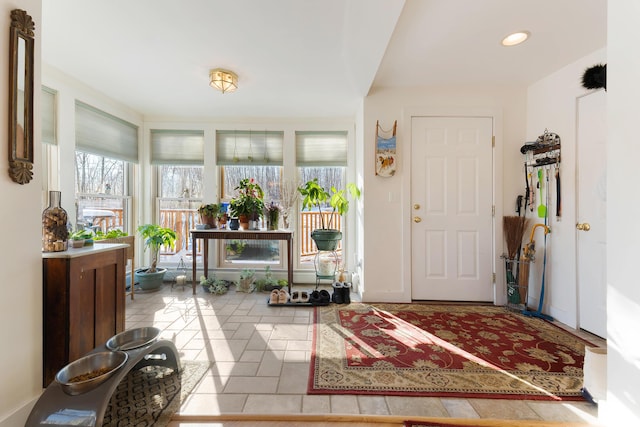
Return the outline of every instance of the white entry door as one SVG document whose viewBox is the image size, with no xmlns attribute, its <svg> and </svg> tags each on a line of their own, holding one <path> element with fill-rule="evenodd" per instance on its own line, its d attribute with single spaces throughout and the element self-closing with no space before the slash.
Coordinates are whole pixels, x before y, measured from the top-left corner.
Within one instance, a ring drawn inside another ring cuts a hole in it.
<svg viewBox="0 0 640 427">
<path fill-rule="evenodd" d="M 492 258 L 493 222 L 492 146 L 493 120 L 489 117 L 413 117 L 412 122 L 411 149 L 412 267 L 412 300 L 493 301 Z"/>
<path fill-rule="evenodd" d="M 606 337 L 606 246 L 607 242 L 606 223 L 606 92 L 600 91 L 589 94 L 578 99 L 577 119 L 578 123 L 577 144 L 577 227 L 576 231 L 577 245 L 577 267 L 579 327 L 602 337 Z"/>
</svg>

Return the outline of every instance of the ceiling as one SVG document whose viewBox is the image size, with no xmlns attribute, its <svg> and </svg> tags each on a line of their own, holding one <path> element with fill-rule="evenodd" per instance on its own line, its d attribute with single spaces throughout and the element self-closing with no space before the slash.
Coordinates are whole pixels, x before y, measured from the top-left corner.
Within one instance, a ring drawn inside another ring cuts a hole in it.
<svg viewBox="0 0 640 427">
<path fill-rule="evenodd" d="M 42 61 L 150 118 L 320 118 L 353 117 L 363 98 L 375 87 L 399 88 L 441 85 L 530 84 L 584 55 L 606 46 L 606 0 L 311 0 L 134 0 L 43 0 Z M 228 68 L 239 74 L 239 90 L 224 95 L 208 86 L 209 69 Z M 498 43 L 506 34 L 518 30 L 529 30 L 533 36 L 521 46 L 506 48 Z"/>
</svg>

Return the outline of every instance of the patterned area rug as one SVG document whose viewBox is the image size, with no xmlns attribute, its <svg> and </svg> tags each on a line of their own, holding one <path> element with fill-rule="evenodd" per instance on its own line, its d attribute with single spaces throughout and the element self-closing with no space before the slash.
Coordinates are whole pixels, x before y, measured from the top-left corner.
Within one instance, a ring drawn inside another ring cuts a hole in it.
<svg viewBox="0 0 640 427">
<path fill-rule="evenodd" d="M 204 375 L 209 367 L 209 363 L 203 362 L 182 361 L 182 372 L 176 373 L 172 369 L 159 366 L 149 366 L 129 373 L 119 384 L 110 401 L 104 418 L 103 427 L 119 427 L 130 426 L 143 427 L 147 426 L 162 427 L 166 426 L 189 394 Z"/>
<path fill-rule="evenodd" d="M 501 307 L 482 306 L 401 304 L 354 304 L 316 307 L 314 341 L 308 389 L 308 394 L 379 394 L 390 395 L 552 400 L 582 400 L 584 346 L 590 344 L 548 322 L 509 311 Z"/>
</svg>

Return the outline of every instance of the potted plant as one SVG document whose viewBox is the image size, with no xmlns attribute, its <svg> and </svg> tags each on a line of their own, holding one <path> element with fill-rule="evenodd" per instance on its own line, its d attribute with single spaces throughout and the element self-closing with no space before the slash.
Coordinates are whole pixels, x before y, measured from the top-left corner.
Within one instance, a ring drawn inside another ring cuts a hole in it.
<svg viewBox="0 0 640 427">
<path fill-rule="evenodd" d="M 255 275 L 255 269 L 243 268 L 240 274 L 240 279 L 237 286 L 236 290 L 240 292 L 251 292 L 252 289 L 251 286 L 253 283 Z"/>
<path fill-rule="evenodd" d="M 159 255 L 160 248 L 163 246 L 175 247 L 176 233 L 172 229 L 160 227 L 158 224 L 146 224 L 138 227 L 138 231 L 144 240 L 145 248 L 150 250 L 152 262 L 150 267 L 141 269 L 135 271 L 136 282 L 140 284 L 141 289 L 146 290 L 157 290 L 162 284 L 163 279 L 166 272 L 166 268 L 157 268 L 157 264 Z"/>
<path fill-rule="evenodd" d="M 72 247 L 77 248 L 84 247 L 85 241 L 93 238 L 93 234 L 90 230 L 83 229 L 73 232 L 70 236 L 72 243 Z"/>
<path fill-rule="evenodd" d="M 265 208 L 266 217 L 267 221 L 267 230 L 278 230 L 279 219 L 281 211 L 281 207 L 276 203 L 272 201 Z"/>
<path fill-rule="evenodd" d="M 220 210 L 219 205 L 217 204 L 202 204 L 197 210 L 199 214 L 201 219 L 201 223 L 206 227 L 203 228 L 216 228 L 216 222 L 217 216 Z"/>
<path fill-rule="evenodd" d="M 332 209 L 325 223 L 325 215 L 321 215 L 321 228 L 312 231 L 311 236 L 319 250 L 328 251 L 332 251 L 336 249 L 338 243 L 342 237 L 341 231 L 331 228 L 333 224 L 336 214 L 341 216 L 347 213 L 349 209 L 349 205 L 348 194 L 355 200 L 359 198 L 361 193 L 359 188 L 353 183 L 348 183 L 345 189 L 337 190 L 333 185 L 329 192 L 319 184 L 317 178 L 308 181 L 302 186 L 297 189 L 302 197 L 302 207 L 309 210 L 316 209 L 321 213 L 323 207 L 327 202 Z"/>
<path fill-rule="evenodd" d="M 240 225 L 242 229 L 256 228 L 257 221 L 262 217 L 264 209 L 264 192 L 258 183 L 252 178 L 250 179 L 246 178 L 241 180 L 238 186 L 234 189 L 239 194 L 230 201 L 229 208 L 231 215 L 239 219 Z M 249 228 L 249 221 L 254 221 L 254 226 Z"/>
</svg>

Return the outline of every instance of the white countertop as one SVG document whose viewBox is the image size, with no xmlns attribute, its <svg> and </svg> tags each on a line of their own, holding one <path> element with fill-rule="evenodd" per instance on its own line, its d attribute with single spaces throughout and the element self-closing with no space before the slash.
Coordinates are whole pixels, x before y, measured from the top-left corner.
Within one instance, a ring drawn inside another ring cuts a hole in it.
<svg viewBox="0 0 640 427">
<path fill-rule="evenodd" d="M 42 252 L 42 258 L 73 258 L 103 252 L 109 251 L 122 248 L 128 248 L 129 244 L 117 243 L 101 243 L 97 244 L 95 243 L 92 245 L 79 248 L 70 248 L 65 251 L 57 252 Z"/>
</svg>

